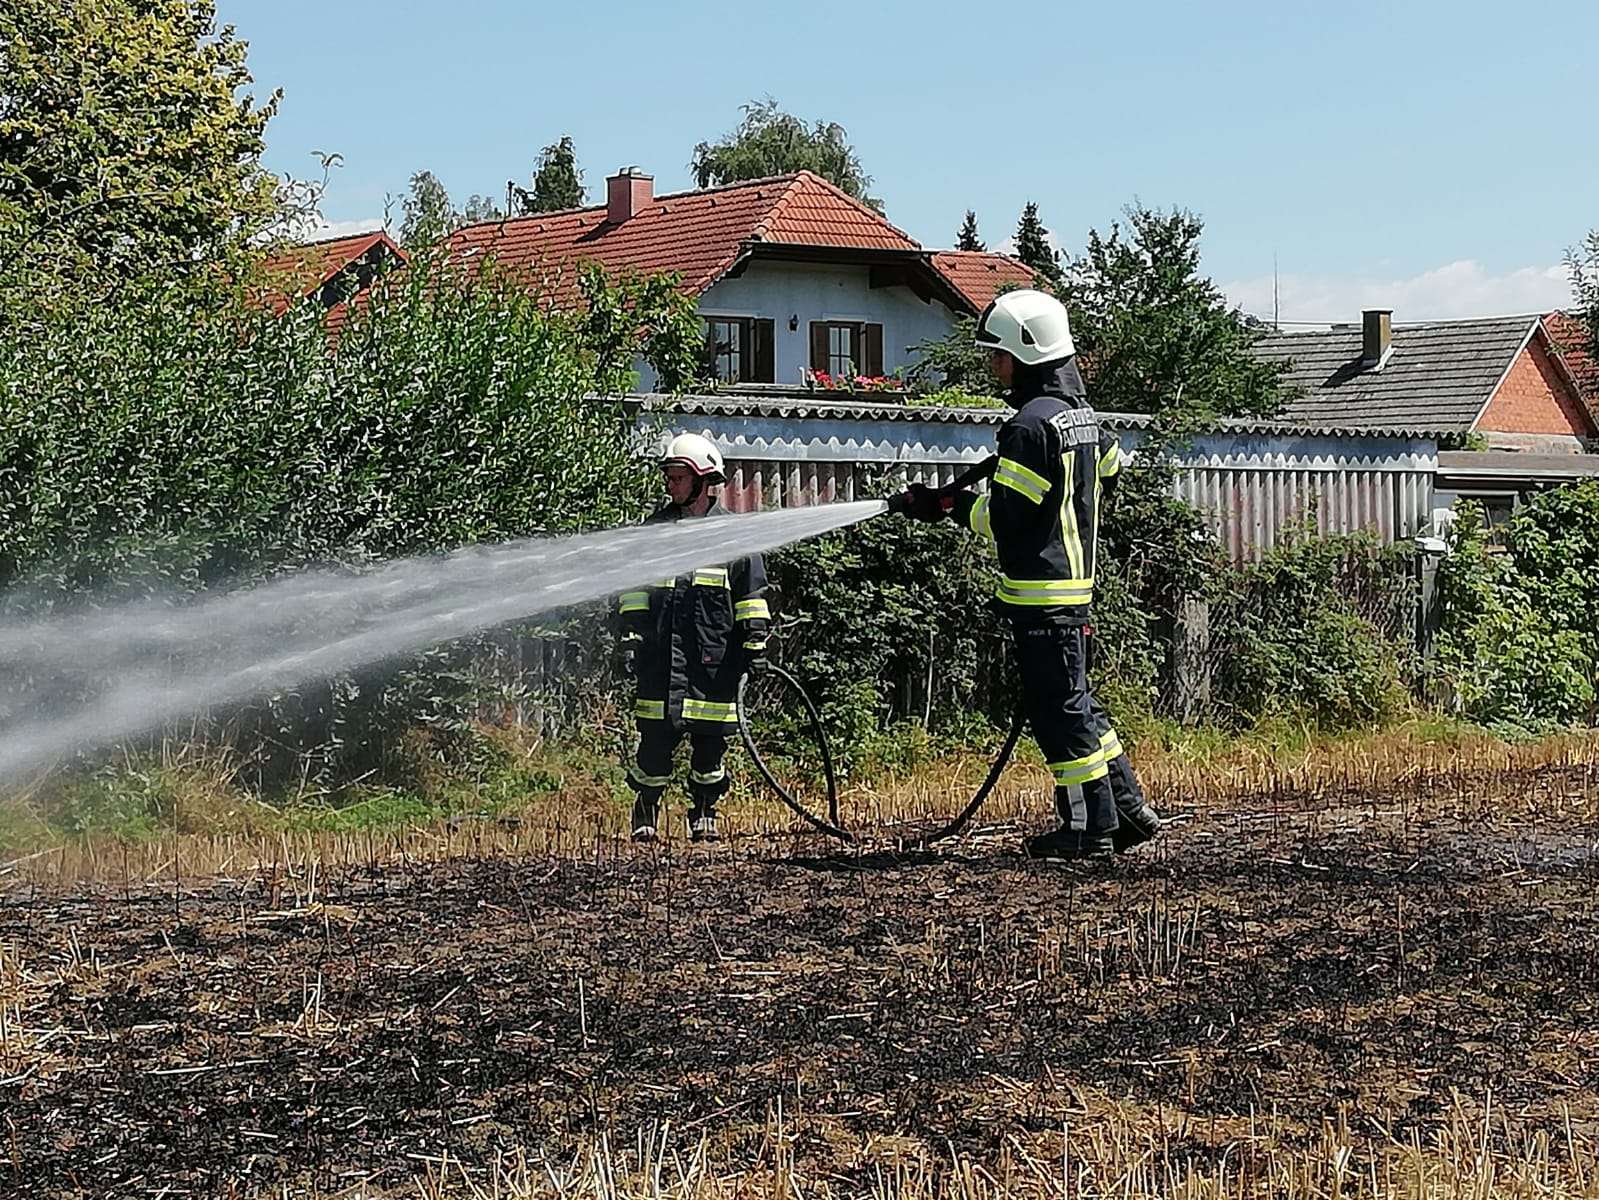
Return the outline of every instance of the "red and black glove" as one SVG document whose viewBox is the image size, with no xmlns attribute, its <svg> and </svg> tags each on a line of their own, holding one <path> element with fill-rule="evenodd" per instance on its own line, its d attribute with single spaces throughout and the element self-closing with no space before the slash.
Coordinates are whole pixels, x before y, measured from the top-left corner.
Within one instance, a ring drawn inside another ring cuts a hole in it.
<svg viewBox="0 0 1599 1200">
<path fill-rule="evenodd" d="M 945 519 L 950 513 L 953 503 L 952 497 L 921 483 L 914 483 L 910 488 L 889 500 L 889 510 L 909 516 L 913 519 L 932 523 Z"/>
</svg>

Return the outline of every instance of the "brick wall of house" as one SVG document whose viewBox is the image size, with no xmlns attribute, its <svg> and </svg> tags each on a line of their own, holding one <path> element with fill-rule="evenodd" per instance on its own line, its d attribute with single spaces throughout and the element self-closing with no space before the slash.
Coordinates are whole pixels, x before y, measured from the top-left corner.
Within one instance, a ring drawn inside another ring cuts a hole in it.
<svg viewBox="0 0 1599 1200">
<path fill-rule="evenodd" d="M 1582 437 L 1594 436 L 1595 428 L 1585 409 L 1561 376 L 1540 337 L 1536 334 L 1519 356 L 1487 407 L 1476 428 L 1481 431 L 1492 432 L 1568 435 Z"/>
</svg>

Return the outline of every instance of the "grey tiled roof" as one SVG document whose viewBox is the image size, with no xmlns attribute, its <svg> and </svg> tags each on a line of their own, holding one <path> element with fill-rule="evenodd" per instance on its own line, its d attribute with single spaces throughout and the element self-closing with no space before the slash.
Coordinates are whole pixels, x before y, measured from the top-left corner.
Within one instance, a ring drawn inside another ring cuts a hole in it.
<svg viewBox="0 0 1599 1200">
<path fill-rule="evenodd" d="M 1362 329 L 1357 325 L 1316 332 L 1271 334 L 1255 345 L 1256 356 L 1269 361 L 1292 360 L 1287 382 L 1303 392 L 1285 406 L 1281 420 L 1313 426 L 1422 429 L 1467 432 L 1540 318 L 1536 315 L 1395 325 L 1391 353 L 1380 370 L 1362 369 Z"/>
</svg>

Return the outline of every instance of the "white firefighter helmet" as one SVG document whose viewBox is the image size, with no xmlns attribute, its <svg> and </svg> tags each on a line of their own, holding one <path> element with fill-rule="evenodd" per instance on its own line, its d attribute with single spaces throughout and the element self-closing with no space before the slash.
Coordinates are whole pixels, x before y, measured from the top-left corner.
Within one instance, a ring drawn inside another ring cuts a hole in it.
<svg viewBox="0 0 1599 1200">
<path fill-rule="evenodd" d="M 672 465 L 681 465 L 686 467 L 702 480 L 709 483 L 720 483 L 725 481 L 725 468 L 723 456 L 712 441 L 702 435 L 693 433 L 682 433 L 672 439 L 661 456 L 660 464 L 663 469 Z"/>
<path fill-rule="evenodd" d="M 1041 291 L 1029 289 L 1018 289 L 1000 295 L 985 309 L 977 324 L 976 343 L 985 349 L 1007 351 L 1021 364 L 1030 366 L 1066 359 L 1075 353 L 1067 310 L 1059 300 Z"/>
</svg>

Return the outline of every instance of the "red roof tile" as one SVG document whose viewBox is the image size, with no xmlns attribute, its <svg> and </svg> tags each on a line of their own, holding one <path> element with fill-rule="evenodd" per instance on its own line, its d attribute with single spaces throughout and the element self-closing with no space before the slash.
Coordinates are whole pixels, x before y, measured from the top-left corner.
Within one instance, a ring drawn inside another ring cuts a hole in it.
<svg viewBox="0 0 1599 1200">
<path fill-rule="evenodd" d="M 998 289 L 1006 283 L 1030 288 L 1036 278 L 1031 268 L 1017 260 L 1001 254 L 982 251 L 938 251 L 932 255 L 934 265 L 972 304 L 979 313 L 993 300 Z"/>
<path fill-rule="evenodd" d="M 1557 311 L 1544 316 L 1544 325 L 1550 336 L 1552 346 L 1577 384 L 1581 398 L 1595 418 L 1599 422 L 1599 361 L 1592 352 L 1589 329 L 1583 320 L 1569 313 Z"/>
<path fill-rule="evenodd" d="M 307 243 L 290 247 L 265 259 L 261 269 L 272 285 L 261 295 L 262 302 L 277 313 L 283 312 L 292 301 L 312 294 L 340 272 L 366 255 L 376 246 L 382 245 L 402 263 L 407 259 L 405 253 L 383 230 Z"/>
<path fill-rule="evenodd" d="M 679 272 L 684 291 L 697 295 L 723 275 L 752 243 L 918 252 L 919 245 L 873 210 L 809 171 L 796 174 L 656 197 L 621 225 L 609 223 L 605 205 L 470 226 L 456 232 L 450 239 L 451 251 L 459 261 L 491 254 L 501 266 L 525 276 L 545 277 L 552 300 L 566 299 L 573 289 L 571 268 L 587 260 L 615 273 L 632 270 L 640 274 Z"/>
</svg>

